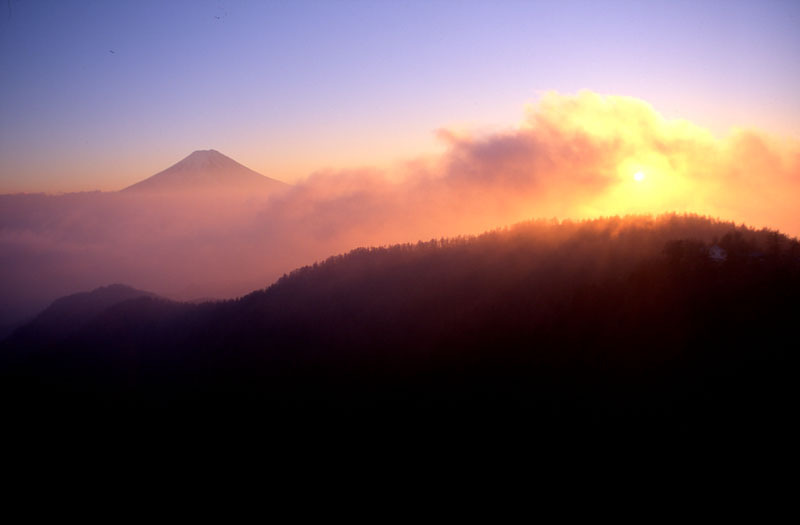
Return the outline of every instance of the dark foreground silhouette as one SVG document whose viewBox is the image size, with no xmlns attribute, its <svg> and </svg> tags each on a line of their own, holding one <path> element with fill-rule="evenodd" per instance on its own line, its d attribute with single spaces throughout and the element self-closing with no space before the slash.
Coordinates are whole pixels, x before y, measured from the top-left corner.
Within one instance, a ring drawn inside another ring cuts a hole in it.
<svg viewBox="0 0 800 525">
<path fill-rule="evenodd" d="M 6 411 L 176 411 L 239 414 L 265 421 L 316 414 L 512 419 L 524 425 L 605 426 L 669 425 L 674 428 L 734 428 L 743 432 L 777 431 L 793 412 L 794 354 L 798 345 L 796 325 L 800 308 L 800 244 L 773 231 L 749 229 L 693 216 L 667 216 L 659 218 L 617 218 L 575 223 L 532 222 L 479 236 L 358 250 L 292 272 L 268 288 L 233 301 L 199 304 L 176 303 L 117 286 L 108 289 L 57 303 L 2 344 L 2 402 Z"/>
</svg>

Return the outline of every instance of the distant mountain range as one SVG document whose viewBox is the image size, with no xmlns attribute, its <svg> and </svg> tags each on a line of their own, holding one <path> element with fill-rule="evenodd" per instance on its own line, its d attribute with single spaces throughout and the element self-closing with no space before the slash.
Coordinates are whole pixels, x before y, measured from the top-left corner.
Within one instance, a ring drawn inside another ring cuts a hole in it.
<svg viewBox="0 0 800 525">
<path fill-rule="evenodd" d="M 195 151 L 174 165 L 146 179 L 120 190 L 129 193 L 161 193 L 213 191 L 231 191 L 265 193 L 274 192 L 288 187 L 286 183 L 261 175 L 213 149 Z"/>
<path fill-rule="evenodd" d="M 213 149 L 194 152 L 172 166 L 121 191 L 68 193 L 60 195 L 34 194 L 0 195 L 0 255 L 2 259 L 0 278 L 0 340 L 60 296 L 112 282 L 126 282 L 164 294 L 185 298 L 216 296 L 233 297 L 265 284 L 303 261 L 299 256 L 291 266 L 263 269 L 269 242 L 255 243 L 252 238 L 240 241 L 236 249 L 229 248 L 234 241 L 257 230 L 258 217 L 267 209 L 271 199 L 292 188 L 288 184 L 263 176 Z M 236 251 L 243 255 L 240 260 L 230 257 Z M 282 255 L 269 253 L 275 259 Z"/>
<path fill-rule="evenodd" d="M 268 288 L 235 300 L 200 304 L 176 303 L 118 285 L 62 299 L 0 346 L 2 399 L 58 406 L 178 407 L 205 412 L 211 408 L 244 414 L 307 414 L 307 410 L 351 410 L 385 414 L 400 411 L 437 418 L 442 414 L 470 418 L 491 415 L 543 426 L 682 425 L 697 429 L 731 425 L 760 432 L 790 418 L 796 342 L 795 326 L 800 310 L 800 243 L 774 232 L 754 230 L 695 217 L 666 216 L 655 222 L 645 217 L 556 224 L 533 222 L 479 236 L 354 251 L 293 272 Z"/>
<path fill-rule="evenodd" d="M 142 297 L 158 297 L 154 294 L 119 284 L 114 284 L 96 289 L 90 292 L 79 293 L 60 298 L 39 314 L 29 323 L 17 330 L 14 335 L 19 344 L 41 344 L 46 341 L 59 341 L 81 331 L 99 315 L 114 305 L 129 300 Z"/>
</svg>

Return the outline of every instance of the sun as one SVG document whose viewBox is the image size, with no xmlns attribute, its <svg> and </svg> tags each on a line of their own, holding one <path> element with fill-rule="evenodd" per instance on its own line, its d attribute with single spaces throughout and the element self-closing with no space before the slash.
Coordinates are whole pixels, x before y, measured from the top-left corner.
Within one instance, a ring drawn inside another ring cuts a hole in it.
<svg viewBox="0 0 800 525">
<path fill-rule="evenodd" d="M 645 174 L 641 171 L 637 171 L 633 176 L 634 180 L 639 181 L 641 181 L 645 179 Z"/>
</svg>

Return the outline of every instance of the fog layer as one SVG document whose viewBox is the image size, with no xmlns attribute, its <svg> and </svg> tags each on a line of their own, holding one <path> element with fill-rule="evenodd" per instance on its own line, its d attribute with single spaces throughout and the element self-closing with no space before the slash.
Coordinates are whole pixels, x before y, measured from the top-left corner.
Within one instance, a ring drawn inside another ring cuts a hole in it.
<svg viewBox="0 0 800 525">
<path fill-rule="evenodd" d="M 632 213 L 693 212 L 780 230 L 791 235 L 800 235 L 800 214 L 795 210 L 800 189 L 800 148 L 797 142 L 750 130 L 735 130 L 722 139 L 687 121 L 667 120 L 641 100 L 583 92 L 571 97 L 550 92 L 529 108 L 520 126 L 488 134 L 471 134 L 442 128 L 437 132 L 448 148 L 440 157 L 412 160 L 391 170 L 364 169 L 314 173 L 296 185 L 277 192 L 197 191 L 184 172 L 185 189 L 158 194 L 131 192 L 0 196 L 0 325 L 13 323 L 41 309 L 59 296 L 118 282 L 178 299 L 236 296 L 265 286 L 292 268 L 359 246 L 386 244 L 475 233 L 531 218 L 579 218 Z"/>
</svg>

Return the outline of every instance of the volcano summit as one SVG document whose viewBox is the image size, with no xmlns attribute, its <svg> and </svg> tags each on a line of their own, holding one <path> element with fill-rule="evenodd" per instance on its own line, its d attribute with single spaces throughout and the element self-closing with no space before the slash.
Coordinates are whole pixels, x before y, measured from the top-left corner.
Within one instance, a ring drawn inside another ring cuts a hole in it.
<svg viewBox="0 0 800 525">
<path fill-rule="evenodd" d="M 176 193 L 226 190 L 247 193 L 272 193 L 288 186 L 285 183 L 272 179 L 254 171 L 213 149 L 195 151 L 185 158 L 172 166 L 148 178 L 121 190 L 130 193 Z"/>
</svg>

